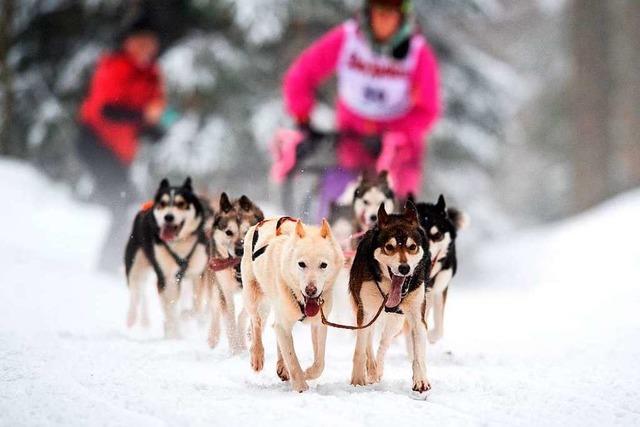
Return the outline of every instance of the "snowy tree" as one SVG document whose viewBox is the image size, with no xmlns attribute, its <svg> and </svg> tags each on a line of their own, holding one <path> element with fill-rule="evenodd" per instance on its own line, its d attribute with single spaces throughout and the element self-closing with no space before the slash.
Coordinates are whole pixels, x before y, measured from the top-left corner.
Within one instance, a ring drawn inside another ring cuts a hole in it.
<svg viewBox="0 0 640 427">
<path fill-rule="evenodd" d="M 73 183 L 79 180 L 82 171 L 74 156 L 75 116 L 96 60 L 103 50 L 113 48 L 122 20 L 139 8 L 151 6 L 156 19 L 165 27 L 161 59 L 171 105 L 182 116 L 160 144 L 144 148 L 135 165 L 136 181 L 148 192 L 160 177 L 192 174 L 205 190 L 248 191 L 250 196 L 269 197 L 267 145 L 277 127 L 291 125 L 283 110 L 280 85 L 283 73 L 294 58 L 317 37 L 361 9 L 359 0 L 174 0 L 163 2 L 111 0 L 55 1 L 3 1 L 4 22 L 0 32 L 1 100 L 5 106 L 0 124 L 3 151 L 34 160 L 53 177 Z M 445 115 L 430 138 L 423 197 L 434 198 L 441 192 L 471 213 L 482 232 L 496 231 L 511 223 L 556 218 L 571 210 L 573 156 L 571 149 L 570 63 L 566 1 L 550 0 L 424 0 L 415 2 L 421 28 L 435 49 L 441 68 Z M 336 91 L 331 83 L 319 93 L 318 124 L 331 127 L 330 111 Z M 616 117 L 625 117 L 633 107 L 633 90 L 619 89 L 627 107 L 617 107 Z M 612 133 L 626 135 L 625 152 L 634 153 L 633 134 L 623 122 Z M 632 156 L 622 156 L 625 174 L 614 178 L 625 184 L 633 173 Z M 621 65 L 618 88 L 637 87 Z M 619 14 L 631 6 L 622 1 L 610 6 Z M 627 32 L 619 37 L 632 39 L 633 23 L 626 19 Z"/>
</svg>

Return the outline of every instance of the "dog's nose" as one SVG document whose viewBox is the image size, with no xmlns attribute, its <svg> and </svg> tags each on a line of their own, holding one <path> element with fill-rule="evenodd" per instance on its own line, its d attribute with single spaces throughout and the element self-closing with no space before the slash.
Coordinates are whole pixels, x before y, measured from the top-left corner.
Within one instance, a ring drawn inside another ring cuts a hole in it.
<svg viewBox="0 0 640 427">
<path fill-rule="evenodd" d="M 317 290 L 317 286 L 316 288 L 315 284 L 311 283 L 306 286 L 305 291 L 306 295 L 311 297 L 316 295 Z"/>
<path fill-rule="evenodd" d="M 236 246 L 235 249 L 235 253 L 237 257 L 239 257 L 243 256 L 244 252 L 244 250 L 243 246 Z"/>
<path fill-rule="evenodd" d="M 407 264 L 402 264 L 398 267 L 398 271 L 403 275 L 407 275 L 410 271 L 410 266 Z"/>
<path fill-rule="evenodd" d="M 377 215 L 374 214 L 370 216 L 371 223 L 372 222 L 378 221 L 377 220 Z"/>
<path fill-rule="evenodd" d="M 173 214 L 166 214 L 164 218 L 166 222 L 170 222 L 169 223 L 173 222 L 175 218 Z"/>
</svg>

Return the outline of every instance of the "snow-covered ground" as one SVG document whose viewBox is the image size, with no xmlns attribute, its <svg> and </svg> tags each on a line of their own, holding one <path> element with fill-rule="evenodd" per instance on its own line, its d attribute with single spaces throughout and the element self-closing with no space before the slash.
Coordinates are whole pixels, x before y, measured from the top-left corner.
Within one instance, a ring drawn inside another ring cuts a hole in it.
<svg viewBox="0 0 640 427">
<path fill-rule="evenodd" d="M 0 159 L 0 190 L 4 203 L 0 216 L 4 228 L 0 246 L 0 425 L 281 425 L 285 426 L 354 425 L 640 425 L 640 244 L 640 191 L 624 195 L 587 214 L 550 227 L 523 232 L 487 246 L 477 256 L 485 267 L 471 277 L 462 275 L 454 279 L 447 308 L 444 340 L 428 349 L 428 372 L 433 388 L 426 402 L 410 399 L 410 367 L 401 341 L 390 350 L 384 381 L 372 387 L 354 388 L 348 384 L 354 340 L 350 334 L 329 331 L 326 372 L 303 394 L 294 393 L 275 376 L 275 339 L 268 330 L 266 369 L 260 375 L 251 372 L 247 355 L 230 356 L 225 343 L 213 351 L 207 348 L 203 331 L 193 327 L 189 337 L 181 341 L 161 340 L 159 310 L 156 303 L 151 331 L 127 331 L 124 326 L 127 292 L 124 280 L 93 272 L 100 241 L 106 230 L 107 215 L 102 210 L 74 203 L 64 189 L 54 186 L 29 166 Z M 308 332 L 299 327 L 296 343 L 301 359 L 308 364 L 311 354 Z"/>
</svg>

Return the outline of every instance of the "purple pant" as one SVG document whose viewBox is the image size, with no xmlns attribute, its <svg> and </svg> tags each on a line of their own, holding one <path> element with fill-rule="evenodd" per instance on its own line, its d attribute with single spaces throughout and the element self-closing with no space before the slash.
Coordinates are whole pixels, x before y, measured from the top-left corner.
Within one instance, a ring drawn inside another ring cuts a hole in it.
<svg viewBox="0 0 640 427">
<path fill-rule="evenodd" d="M 337 167 L 336 168 L 328 169 L 324 174 L 321 179 L 320 203 L 318 213 L 318 219 L 321 220 L 329 217 L 330 204 L 341 196 L 348 184 L 357 179 L 358 175 L 358 172 L 344 169 Z"/>
</svg>

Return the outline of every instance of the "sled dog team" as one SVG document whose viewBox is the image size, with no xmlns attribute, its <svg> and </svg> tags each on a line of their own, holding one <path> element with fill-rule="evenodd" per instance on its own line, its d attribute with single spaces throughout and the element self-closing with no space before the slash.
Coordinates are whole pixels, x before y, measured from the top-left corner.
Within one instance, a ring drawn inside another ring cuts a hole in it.
<svg viewBox="0 0 640 427">
<path fill-rule="evenodd" d="M 426 340 L 435 343 L 443 334 L 444 309 L 449 283 L 457 268 L 455 245 L 456 233 L 468 223 L 467 215 L 453 208 L 447 208 L 442 195 L 435 204 L 416 202 L 412 197 L 394 214 L 397 203 L 385 172 L 373 177 L 363 176 L 331 210 L 330 222 L 323 220 L 320 226 L 312 226 L 290 217 L 265 218 L 261 209 L 245 196 L 233 201 L 224 192 L 215 206 L 195 193 L 189 178 L 180 186 L 172 186 L 167 179 L 162 180 L 153 200 L 144 205 L 136 216 L 125 253 L 125 267 L 130 296 L 127 324 L 131 328 L 139 318 L 142 325 L 149 323 L 143 285 L 149 272 L 154 271 L 164 315 L 165 337 L 179 337 L 178 303 L 181 280 L 188 279 L 194 284 L 194 311 L 199 312 L 210 306 L 211 318 L 208 341 L 211 348 L 218 344 L 223 319 L 231 352 L 238 352 L 246 348 L 246 338 L 250 337 L 250 364 L 255 371 L 263 370 L 265 353 L 262 336 L 269 315 L 273 310 L 277 349 L 277 375 L 297 392 L 308 390 L 307 381 L 318 378 L 323 372 L 328 326 L 357 330 L 351 384 L 364 385 L 380 381 L 384 371 L 384 356 L 393 339 L 404 332 L 413 370 L 413 390 L 422 394 L 430 389 L 425 363 Z M 355 319 L 355 325 L 340 325 L 331 322 L 333 287 L 340 271 L 350 267 L 348 288 Z M 314 360 L 308 369 L 302 369 L 295 352 L 292 331 L 297 321 L 310 326 Z M 373 325 L 382 319 L 384 324 L 378 348 L 374 354 Z M 233 297 L 241 292 L 244 303 L 238 314 Z M 432 308 L 434 321 L 428 328 L 426 319 Z"/>
</svg>

